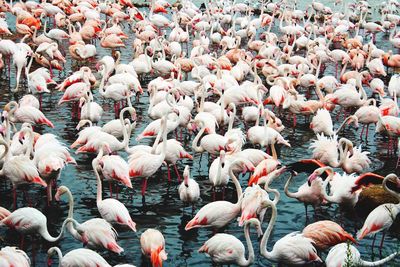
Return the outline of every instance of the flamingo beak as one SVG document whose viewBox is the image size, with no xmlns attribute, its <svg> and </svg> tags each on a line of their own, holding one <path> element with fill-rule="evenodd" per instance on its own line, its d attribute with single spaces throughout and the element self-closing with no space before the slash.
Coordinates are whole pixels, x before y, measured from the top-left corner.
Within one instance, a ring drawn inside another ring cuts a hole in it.
<svg viewBox="0 0 400 267">
<path fill-rule="evenodd" d="M 54 198 L 55 198 L 56 201 L 60 201 L 60 194 L 58 190 L 57 193 L 56 193 Z"/>
<path fill-rule="evenodd" d="M 35 183 L 41 185 L 45 187 L 47 187 L 47 183 L 42 179 L 38 176 L 37 176 L 32 179 L 32 183 Z"/>
<path fill-rule="evenodd" d="M 313 173 L 308 177 L 307 182 L 308 180 L 308 185 L 311 186 L 312 182 L 318 178 L 318 175 L 315 173 Z"/>
</svg>

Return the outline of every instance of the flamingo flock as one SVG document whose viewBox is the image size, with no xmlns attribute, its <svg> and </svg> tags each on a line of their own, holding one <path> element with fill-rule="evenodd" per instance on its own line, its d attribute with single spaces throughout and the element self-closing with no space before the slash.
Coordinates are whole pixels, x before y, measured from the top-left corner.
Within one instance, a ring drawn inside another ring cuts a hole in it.
<svg viewBox="0 0 400 267">
<path fill-rule="evenodd" d="M 38 266 L 34 250 L 35 239 L 26 243 L 26 235 L 51 243 L 47 250 L 48 266 L 112 267 L 110 255 L 119 255 L 117 266 L 135 266 L 121 263 L 134 250 L 143 253 L 143 263 L 153 267 L 178 266 L 175 261 L 185 253 L 178 254 L 170 248 L 172 243 L 157 217 L 151 223 L 140 221 L 131 202 L 141 198 L 143 212 L 160 212 L 149 205 L 166 188 L 175 190 L 182 208 L 174 209 L 184 213 L 187 205 L 191 206 L 191 215 L 184 215 L 174 229 L 185 239 L 206 232 L 210 237 L 189 256 L 200 259 L 202 252 L 211 258 L 206 263 L 246 266 L 262 264 L 332 266 L 384 266 L 390 261 L 398 265 L 398 247 L 389 249 L 384 242 L 400 211 L 400 178 L 395 174 L 400 161 L 397 157 L 400 132 L 399 108 L 397 98 L 400 93 L 400 2 L 393 0 L 382 2 L 337 0 L 327 5 L 317 1 L 220 1 L 203 1 L 201 6 L 189 0 L 181 0 L 173 4 L 164 0 L 153 0 L 143 6 L 131 0 L 29 1 L 8 2 L 0 0 L 0 93 L 2 105 L 0 127 L 0 177 L 4 185 L 0 214 L 0 267 Z M 291 217 L 283 226 L 278 219 L 296 202 L 304 203 L 305 228 L 299 230 Z M 48 209 L 68 204 L 65 218 L 57 216 L 61 228 L 55 237 L 48 223 Z M 366 199 L 370 202 L 364 210 L 368 214 L 354 222 L 353 228 L 342 222 L 347 212 L 353 213 Z M 382 235 L 379 247 L 379 259 L 366 260 L 364 239 L 373 236 L 371 248 L 373 253 L 377 234 Z M 371 144 L 385 156 L 384 161 L 396 163 L 379 170 Z M 47 200 L 44 208 L 28 196 L 34 191 Z M 2 238 L 5 229 L 20 236 L 12 241 Z M 332 206 L 338 209 L 339 216 L 324 215 Z M 82 209 L 82 199 L 94 207 L 94 211 Z M 65 232 L 74 238 L 65 250 Z M 310 222 L 308 206 L 314 207 L 314 221 Z M 90 170 L 89 178 L 81 175 L 82 167 Z M 82 220 L 81 213 L 90 214 L 90 219 Z M 192 175 L 205 171 L 204 179 Z M 65 128 L 71 135 L 67 137 L 59 130 Z M 276 229 L 286 234 L 279 238 Z M 242 229 L 233 234 L 232 227 Z M 131 244 L 136 240 L 141 248 Z"/>
</svg>

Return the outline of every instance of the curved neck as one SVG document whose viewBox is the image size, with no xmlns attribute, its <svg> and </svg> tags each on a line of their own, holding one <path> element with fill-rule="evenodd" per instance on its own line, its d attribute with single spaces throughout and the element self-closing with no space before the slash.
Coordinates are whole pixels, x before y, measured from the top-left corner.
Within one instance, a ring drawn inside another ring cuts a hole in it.
<svg viewBox="0 0 400 267">
<path fill-rule="evenodd" d="M 277 210 L 275 205 L 273 204 L 271 205 L 272 213 L 271 218 L 267 228 L 260 243 L 260 254 L 265 257 L 265 258 L 270 259 L 272 258 L 271 251 L 270 253 L 267 249 L 267 244 L 272 231 L 276 220 L 277 214 Z"/>
<path fill-rule="evenodd" d="M 58 260 L 59 262 L 58 267 L 61 267 L 61 262 L 63 257 L 62 252 L 58 247 L 52 247 L 51 249 L 55 250 L 58 256 L 59 260 Z"/>
<path fill-rule="evenodd" d="M 202 136 L 205 131 L 206 127 L 204 126 L 203 126 L 194 139 L 192 143 L 192 148 L 197 152 L 202 152 L 204 151 L 202 147 L 198 145 L 200 137 Z"/>
<path fill-rule="evenodd" d="M 297 198 L 297 197 L 296 193 L 290 192 L 289 190 L 289 186 L 293 178 L 293 174 L 291 172 L 291 174 L 286 183 L 285 182 L 284 191 L 285 193 L 288 197 L 293 198 Z"/>
<path fill-rule="evenodd" d="M 335 132 L 336 134 L 340 132 L 345 125 L 352 117 L 353 116 L 350 116 L 346 118 Z"/>
<path fill-rule="evenodd" d="M 74 205 L 74 200 L 72 194 L 68 188 L 67 192 L 69 208 L 68 215 L 67 219 L 68 218 L 69 218 L 73 219 Z M 74 238 L 79 239 L 80 239 L 80 235 L 76 229 L 74 228 L 72 223 L 68 223 L 66 227 L 67 227 L 68 230 Z M 77 221 L 76 224 L 78 224 Z"/>
<path fill-rule="evenodd" d="M 398 251 L 391 254 L 383 259 L 376 261 L 372 262 L 361 260 L 360 261 L 360 266 L 379 266 L 383 265 L 387 262 L 388 262 L 397 256 L 400 252 Z"/>
<path fill-rule="evenodd" d="M 345 143 L 345 147 L 343 150 L 343 146 L 339 140 L 339 166 L 344 165 L 346 161 L 348 158 L 348 153 L 350 145 L 346 140 Z"/>
<path fill-rule="evenodd" d="M 394 197 L 400 202 L 400 194 L 394 191 L 389 188 L 388 189 L 387 182 L 390 178 L 395 177 L 396 180 L 399 179 L 396 175 L 392 174 L 391 174 L 387 176 L 386 176 L 382 184 L 384 189 L 384 190 Z"/>
<path fill-rule="evenodd" d="M 9 146 L 7 142 L 5 140 L 1 139 L 0 140 L 0 145 L 4 146 L 5 150 L 4 151 L 1 155 L 0 157 L 0 161 L 4 159 L 7 160 L 8 160 L 9 156 L 7 155 L 9 155 L 8 150 L 9 152 Z M 3 166 L 1 170 L 0 171 L 0 175 L 3 175 L 4 163 Z"/>
<path fill-rule="evenodd" d="M 63 235 L 64 231 L 65 228 L 67 223 L 73 222 L 73 223 L 77 224 L 77 223 L 74 219 L 70 218 L 66 218 L 68 219 L 65 219 L 62 225 L 61 230 L 58 236 L 56 237 L 51 236 L 48 231 L 47 226 L 45 226 L 41 229 L 40 233 L 44 239 L 50 242 L 55 242 L 59 240 Z"/>
<path fill-rule="evenodd" d="M 71 192 L 69 191 L 71 190 L 67 190 L 68 202 L 69 206 L 68 217 L 66 218 L 73 218 L 74 206 L 74 200 Z"/>
<path fill-rule="evenodd" d="M 233 164 L 232 164 L 229 170 L 230 175 L 235 186 L 237 194 L 238 202 L 241 197 L 243 193 L 241 185 L 233 171 Z"/>
<path fill-rule="evenodd" d="M 323 183 L 322 193 L 323 193 L 324 198 L 330 202 L 337 203 L 336 198 L 335 200 L 332 196 L 328 195 L 326 189 L 327 185 L 332 178 L 334 174 L 333 172 L 331 173 L 330 173 L 328 177 L 327 177 Z"/>
<path fill-rule="evenodd" d="M 131 123 L 130 122 L 129 120 L 126 124 L 125 123 L 124 120 L 120 120 L 121 121 L 123 136 L 123 141 L 121 143 L 124 149 L 128 149 L 129 141 L 129 137 L 131 134 L 133 128 Z M 126 125 L 127 123 L 128 125 L 128 127 L 126 127 Z M 119 118 L 121 119 L 121 117 Z"/>
<path fill-rule="evenodd" d="M 250 227 L 251 223 L 249 221 L 245 224 L 244 229 L 244 233 L 249 253 L 247 261 L 244 257 L 240 259 L 239 265 L 242 266 L 249 266 L 254 260 L 255 256 L 253 246 L 250 237 Z"/>
</svg>

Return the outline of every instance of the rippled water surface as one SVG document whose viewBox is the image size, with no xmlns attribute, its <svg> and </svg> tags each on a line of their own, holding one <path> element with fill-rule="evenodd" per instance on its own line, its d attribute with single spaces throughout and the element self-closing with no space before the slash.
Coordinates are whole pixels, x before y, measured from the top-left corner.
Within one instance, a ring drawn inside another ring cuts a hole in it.
<svg viewBox="0 0 400 267">
<path fill-rule="evenodd" d="M 203 254 L 199 254 L 197 250 L 208 239 L 213 236 L 213 231 L 206 229 L 197 229 L 186 232 L 183 228 L 192 217 L 191 208 L 183 206 L 177 192 L 178 183 L 173 171 L 173 181 L 168 184 L 167 171 L 164 166 L 157 174 L 149 179 L 145 203 L 140 195 L 141 179 L 133 179 L 133 191 L 115 183 L 113 190 L 119 189 L 119 200 L 125 204 L 137 226 L 138 232 L 134 233 L 123 227 L 116 226 L 119 235 L 118 242 L 126 251 L 120 256 L 106 251 L 99 251 L 110 264 L 129 263 L 141 266 L 149 266 L 148 261 L 142 257 L 139 242 L 140 234 L 148 228 L 157 228 L 162 232 L 166 240 L 166 250 L 169 256 L 164 266 L 208 266 L 212 264 L 210 259 Z M 354 212 L 341 211 L 337 205 L 325 206 L 315 214 L 311 208 L 306 219 L 304 206 L 296 200 L 287 198 L 282 189 L 287 177 L 285 175 L 273 183 L 273 187 L 277 188 L 282 192 L 278 208 L 278 218 L 269 245 L 290 232 L 302 230 L 308 223 L 323 219 L 328 219 L 338 222 L 349 232 L 353 234 L 362 226 L 367 211 L 358 209 Z M 99 216 L 96 205 L 96 180 L 91 165 L 92 155 L 75 155 L 78 165 L 66 167 L 62 172 L 58 185 L 67 185 L 71 190 L 75 200 L 75 216 L 79 223 Z M 54 130 L 47 127 L 35 127 L 36 131 L 43 133 L 48 132 L 54 133 L 69 146 L 77 137 L 77 120 L 71 118 L 71 105 L 57 106 L 62 93 L 54 91 L 43 97 L 43 112 L 55 125 Z M 24 195 L 22 188 L 18 190 L 18 207 L 30 205 L 39 209 L 47 216 L 50 233 L 56 236 L 67 214 L 68 206 L 66 198 L 47 206 L 45 189 L 35 186 L 30 186 Z M 283 147 L 280 151 L 280 161 L 285 164 L 304 158 L 312 157 L 309 147 L 314 135 L 309 129 L 306 122 L 301 117 L 295 131 L 291 126 L 291 121 L 285 121 L 286 128 L 282 134 L 291 142 L 292 148 Z M 376 170 L 383 175 L 395 171 L 397 156 L 388 157 L 386 153 L 387 139 L 377 135 L 371 129 L 367 142 L 363 142 L 363 148 L 371 152 L 370 156 L 372 160 L 371 170 Z M 48 243 L 37 237 L 33 239 L 27 237 L 24 247 L 31 259 L 35 253 L 34 262 L 36 266 L 47 266 L 47 249 L 56 244 L 64 253 L 83 246 L 67 233 L 57 244 Z M 212 201 L 211 187 L 208 181 L 208 168 L 211 162 L 205 154 L 200 161 L 200 155 L 195 153 L 193 161 L 187 160 L 177 166 L 182 174 L 185 163 L 190 165 L 192 176 L 199 182 L 201 190 L 201 201 L 195 205 L 195 210 Z M 135 138 L 151 120 L 147 115 L 148 97 L 145 93 L 134 106 L 139 114 L 137 127 L 130 140 L 131 146 L 136 144 Z M 0 81 L 0 107 L 12 100 L 17 100 L 22 96 L 11 94 L 9 88 L 15 85 L 14 71 L 9 79 L 3 71 Z M 0 205 L 12 210 L 12 191 L 9 183 L 2 179 L 0 183 Z M 2 226 L 0 232 L 0 245 L 19 246 L 19 234 Z M 65 72 L 55 73 L 55 81 L 61 81 L 73 71 L 77 71 L 82 64 L 72 60 L 67 53 L 67 62 L 64 66 Z M 358 248 L 362 254 L 363 259 L 379 258 L 379 252 L 371 253 L 371 238 L 367 238 L 359 243 Z M 101 125 L 114 118 L 112 102 L 104 101 L 96 91 L 95 98 L 105 109 Z M 385 256 L 399 245 L 397 233 L 393 227 L 386 237 L 384 252 Z M 130 33 L 130 38 L 126 41 L 127 47 L 121 50 L 122 54 L 121 62 L 128 63 L 133 59 L 131 44 L 134 37 Z M 257 238 L 253 233 L 252 237 L 256 255 L 255 266 L 272 266 L 270 262 L 260 256 Z M 223 231 L 234 235 L 244 242 L 243 228 L 238 227 L 237 222 L 231 222 Z M 352 128 L 340 133 L 355 143 L 360 145 L 359 130 Z M 386 50 L 392 49 L 388 40 L 388 35 L 378 34 L 377 45 Z M 305 173 L 295 178 L 291 187 L 292 191 L 306 181 Z M 98 54 L 95 61 L 87 63 L 94 67 L 95 62 L 105 55 L 109 55 L 111 51 L 101 48 L 98 44 Z M 230 201 L 236 201 L 236 194 L 231 183 L 224 198 Z M 191 151 L 192 135 L 184 134 L 184 142 L 186 150 Z M 103 197 L 109 197 L 108 183 L 104 183 Z M 241 185 L 246 188 L 248 176 L 241 177 Z M 391 262 L 391 266 L 399 266 L 400 259 Z M 328 66 L 326 73 L 332 73 L 335 66 Z M 62 45 L 67 52 L 67 42 Z M 267 215 L 264 230 L 269 219 Z M 326 253 L 322 253 L 322 258 L 326 258 Z M 336 122 L 335 128 L 340 124 Z M 120 154 L 125 157 L 125 153 Z"/>
</svg>

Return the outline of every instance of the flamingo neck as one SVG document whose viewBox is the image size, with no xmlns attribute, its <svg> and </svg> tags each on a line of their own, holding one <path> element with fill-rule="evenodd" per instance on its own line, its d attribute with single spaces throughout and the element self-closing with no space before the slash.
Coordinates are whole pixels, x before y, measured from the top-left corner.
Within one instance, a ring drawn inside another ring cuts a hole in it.
<svg viewBox="0 0 400 267">
<path fill-rule="evenodd" d="M 396 179 L 400 179 L 395 175 L 391 174 L 387 176 L 386 176 L 383 181 L 382 185 L 383 185 L 384 190 L 394 197 L 400 202 L 400 194 L 394 191 L 389 188 L 388 189 L 387 182 L 388 180 L 393 177 Z M 398 206 L 400 204 L 399 202 Z"/>
<path fill-rule="evenodd" d="M 250 237 L 250 228 L 251 222 L 249 221 L 247 221 L 244 227 L 244 233 L 246 241 L 246 244 L 248 248 L 249 252 L 248 258 L 247 261 L 244 257 L 240 259 L 239 265 L 242 266 L 249 266 L 254 260 L 255 256 L 253 246 Z"/>
<path fill-rule="evenodd" d="M 322 191 L 324 198 L 330 202 L 337 203 L 336 198 L 335 198 L 332 196 L 327 194 L 326 188 L 328 183 L 329 183 L 329 182 L 333 177 L 334 173 L 333 172 L 329 174 L 329 175 L 323 183 L 322 190 Z"/>
<path fill-rule="evenodd" d="M 272 231 L 275 223 L 276 222 L 277 212 L 276 206 L 273 204 L 271 205 L 272 213 L 271 218 L 267 228 L 260 243 L 260 254 L 266 258 L 269 259 L 273 259 L 273 254 L 267 250 L 267 244 Z"/>
<path fill-rule="evenodd" d="M 97 200 L 96 198 L 97 206 L 102 200 L 102 186 L 101 179 L 98 170 L 99 163 L 98 165 L 98 160 L 96 157 L 92 162 L 92 166 L 95 173 L 96 178 L 97 182 Z"/>
<path fill-rule="evenodd" d="M 288 197 L 293 198 L 297 198 L 297 194 L 289 191 L 289 186 L 292 180 L 294 175 L 291 172 L 291 174 L 286 183 L 285 182 L 284 191 L 285 193 Z"/>
<path fill-rule="evenodd" d="M 128 121 L 128 130 L 123 119 L 123 113 L 128 109 L 125 109 L 121 111 L 120 116 L 120 122 L 122 126 L 123 138 L 123 142 L 122 140 L 121 144 L 125 150 L 128 149 L 129 141 L 129 136 L 131 135 L 132 129 L 130 121 Z"/>
<path fill-rule="evenodd" d="M 47 225 L 42 226 L 39 232 L 43 238 L 49 242 L 57 242 L 63 236 L 65 227 L 66 227 L 66 224 L 71 222 L 77 225 L 77 222 L 72 218 L 66 218 L 63 223 L 59 234 L 58 236 L 54 237 L 49 234 L 47 227 Z"/>
<path fill-rule="evenodd" d="M 230 175 L 235 186 L 237 194 L 238 201 L 239 203 L 240 197 L 241 199 L 243 193 L 242 188 L 236 176 L 233 171 L 233 168 L 232 168 L 234 164 L 232 164 L 229 170 Z"/>
<path fill-rule="evenodd" d="M 198 145 L 200 137 L 202 136 L 205 131 L 206 127 L 204 126 L 203 126 L 194 139 L 192 144 L 192 148 L 197 152 L 202 152 L 205 150 L 200 146 Z"/>
</svg>

